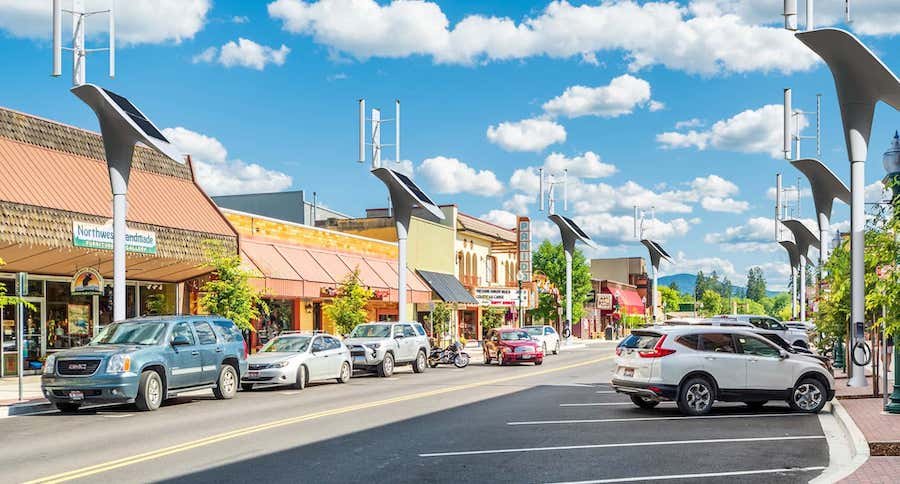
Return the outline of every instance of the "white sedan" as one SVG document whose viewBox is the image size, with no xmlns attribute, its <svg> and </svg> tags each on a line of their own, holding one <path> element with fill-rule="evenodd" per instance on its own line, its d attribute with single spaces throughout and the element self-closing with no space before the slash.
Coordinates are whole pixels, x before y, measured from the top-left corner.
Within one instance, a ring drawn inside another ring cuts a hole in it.
<svg viewBox="0 0 900 484">
<path fill-rule="evenodd" d="M 531 337 L 534 340 L 540 344 L 545 356 L 551 353 L 555 355 L 559 354 L 561 342 L 559 333 L 552 326 L 546 325 L 540 325 L 538 326 L 523 326 L 521 329 L 525 330 Z"/>
<path fill-rule="evenodd" d="M 352 365 L 350 351 L 340 340 L 328 334 L 320 333 L 288 333 L 279 336 L 265 344 L 258 353 L 249 356 L 249 369 L 241 380 L 241 388 L 246 392 L 258 386 L 290 386 L 296 389 L 304 389 L 310 381 L 333 379 L 340 383 L 347 383 L 352 375 Z"/>
</svg>

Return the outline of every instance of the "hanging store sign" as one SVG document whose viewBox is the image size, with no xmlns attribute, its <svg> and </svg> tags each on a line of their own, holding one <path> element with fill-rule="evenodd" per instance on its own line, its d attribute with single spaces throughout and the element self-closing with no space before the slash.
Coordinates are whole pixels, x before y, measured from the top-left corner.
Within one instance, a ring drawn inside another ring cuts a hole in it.
<svg viewBox="0 0 900 484">
<path fill-rule="evenodd" d="M 90 268 L 85 268 L 78 271 L 73 277 L 70 288 L 71 295 L 103 295 L 103 279 L 101 275 L 96 269 Z"/>
<path fill-rule="evenodd" d="M 114 240 L 113 235 L 113 227 L 111 222 L 104 225 L 100 225 L 83 222 L 73 221 L 73 246 L 78 247 L 106 250 L 113 250 Z M 126 251 L 135 253 L 156 254 L 157 248 L 157 238 L 154 232 L 126 228 Z"/>
<path fill-rule="evenodd" d="M 511 307 L 516 307 L 519 303 L 518 288 L 486 287 L 476 287 L 474 290 L 474 296 L 478 301 L 480 306 Z M 521 296 L 521 303 L 523 307 L 530 308 L 530 291 L 523 288 Z"/>
</svg>

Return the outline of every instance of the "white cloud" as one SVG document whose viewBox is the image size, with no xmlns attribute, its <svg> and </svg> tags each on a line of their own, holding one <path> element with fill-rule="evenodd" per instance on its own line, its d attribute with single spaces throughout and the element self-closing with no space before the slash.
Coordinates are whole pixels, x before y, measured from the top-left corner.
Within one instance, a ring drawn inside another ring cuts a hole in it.
<svg viewBox="0 0 900 484">
<path fill-rule="evenodd" d="M 775 241 L 775 219 L 762 217 L 749 218 L 746 223 L 726 228 L 723 232 L 708 233 L 704 238 L 704 242 L 708 244 L 716 244 L 721 246 L 724 251 L 757 251 L 773 252 L 781 248 Z"/>
<path fill-rule="evenodd" d="M 666 106 L 665 103 L 655 100 L 651 100 L 648 104 L 648 110 L 651 112 L 656 112 L 665 109 Z"/>
<path fill-rule="evenodd" d="M 235 159 L 229 161 L 225 147 L 216 139 L 182 127 L 164 128 L 162 133 L 184 153 L 192 155 L 192 160 L 197 176 L 197 181 L 209 195 L 225 195 L 245 193 L 274 192 L 288 189 L 294 183 L 290 176 L 278 171 L 268 169 L 256 163 L 248 163 Z"/>
<path fill-rule="evenodd" d="M 414 166 L 412 161 L 407 159 L 403 159 L 399 164 L 393 163 L 390 167 L 394 170 L 406 175 L 411 178 L 414 176 Z"/>
<path fill-rule="evenodd" d="M 607 213 L 598 213 L 587 215 L 581 215 L 574 218 L 581 228 L 586 231 L 596 243 L 603 245 L 611 245 L 634 242 L 634 221 L 632 216 L 626 215 L 614 215 Z M 643 236 L 660 241 L 664 241 L 687 234 L 690 228 L 690 223 L 681 217 L 667 221 L 657 220 L 645 220 Z"/>
<path fill-rule="evenodd" d="M 712 212 L 742 213 L 749 209 L 749 203 L 745 201 L 734 200 L 733 198 L 705 197 L 701 200 L 701 206 L 705 209 Z"/>
<path fill-rule="evenodd" d="M 554 152 L 547 156 L 545 160 L 544 167 L 550 173 L 557 173 L 567 170 L 570 176 L 582 178 L 602 178 L 610 176 L 618 172 L 617 168 L 613 165 L 602 162 L 600 156 L 590 150 L 580 155 L 569 158 L 562 154 Z"/>
<path fill-rule="evenodd" d="M 876 181 L 866 186 L 864 191 L 865 201 L 869 203 L 873 203 L 882 202 L 891 198 L 891 191 L 885 188 L 881 181 Z"/>
<path fill-rule="evenodd" d="M 522 215 L 526 215 L 529 211 L 529 205 L 537 201 L 535 196 L 531 196 L 520 193 L 515 194 L 509 199 L 503 202 L 502 208 L 509 211 Z"/>
<path fill-rule="evenodd" d="M 516 169 L 511 176 L 509 185 L 512 189 L 519 190 L 528 193 L 538 193 L 540 189 L 540 180 L 537 171 L 532 167 L 529 167 L 521 169 Z"/>
<path fill-rule="evenodd" d="M 227 67 L 245 67 L 261 71 L 269 64 L 280 66 L 284 64 L 291 49 L 283 44 L 278 48 L 261 45 L 249 39 L 239 38 L 237 42 L 229 41 L 220 48 L 210 47 L 193 57 L 193 63 L 210 63 L 215 62 Z"/>
<path fill-rule="evenodd" d="M 487 221 L 506 228 L 515 228 L 517 224 L 517 214 L 504 210 L 493 209 L 486 214 L 481 215 L 480 218 Z"/>
<path fill-rule="evenodd" d="M 234 16 L 231 18 L 231 22 L 237 24 L 244 24 L 249 23 L 250 19 L 246 16 Z"/>
<path fill-rule="evenodd" d="M 540 151 L 553 144 L 564 142 L 567 135 L 564 127 L 551 120 L 535 118 L 531 118 L 515 122 L 502 122 L 495 126 L 489 126 L 486 133 L 488 140 L 493 143 L 508 151 Z"/>
<path fill-rule="evenodd" d="M 692 118 L 692 119 L 681 121 L 676 122 L 675 129 L 681 130 L 679 129 L 689 128 L 700 127 L 704 125 L 703 121 L 698 118 Z"/>
<path fill-rule="evenodd" d="M 417 169 L 418 173 L 424 177 L 437 193 L 447 194 L 468 193 L 485 196 L 491 196 L 499 194 L 503 191 L 503 187 L 492 171 L 488 170 L 477 171 L 466 164 L 455 158 L 437 156 L 423 161 Z"/>
<path fill-rule="evenodd" d="M 651 104 L 651 88 L 649 82 L 626 74 L 615 78 L 607 86 L 589 87 L 578 85 L 569 87 L 560 95 L 543 104 L 544 111 L 551 115 L 573 118 L 590 115 L 607 118 L 613 118 L 632 113 L 636 107 L 646 106 L 651 110 L 657 110 L 663 107 L 661 103 Z"/>
<path fill-rule="evenodd" d="M 269 16 L 281 21 L 285 30 L 310 37 L 316 42 L 359 59 L 383 57 L 431 56 L 435 62 L 470 65 L 484 62 L 522 59 L 539 56 L 596 60 L 596 53 L 622 52 L 632 71 L 655 65 L 707 75 L 725 72 L 778 71 L 786 73 L 810 69 L 816 62 L 815 56 L 781 28 L 749 25 L 735 15 L 692 16 L 690 11 L 674 2 L 637 2 L 632 0 L 610 1 L 594 5 L 573 5 L 563 0 L 552 1 L 540 12 L 517 23 L 511 18 L 469 14 L 452 26 L 438 4 L 431 2 L 398 0 L 382 6 L 374 0 L 322 0 L 313 3 L 300 0 L 276 0 L 268 5 Z"/>
<path fill-rule="evenodd" d="M 699 196 L 726 197 L 737 194 L 739 190 L 736 184 L 717 175 L 713 174 L 706 177 L 697 177 L 691 183 L 691 187 Z"/>
<path fill-rule="evenodd" d="M 702 151 L 711 148 L 719 150 L 749 153 L 766 153 L 775 158 L 782 158 L 783 134 L 783 106 L 772 104 L 753 110 L 746 110 L 728 119 L 718 121 L 708 130 L 703 131 L 691 130 L 687 132 L 666 132 L 656 135 L 657 142 L 667 149 L 686 148 L 694 147 Z M 800 116 L 802 128 L 809 124 L 804 116 Z"/>
<path fill-rule="evenodd" d="M 116 41 L 120 45 L 175 43 L 191 39 L 204 27 L 211 4 L 211 0 L 131 0 L 116 2 L 115 10 L 116 32 Z M 17 37 L 36 38 L 42 40 L 48 39 L 51 10 L 49 1 L 29 0 L 0 0 L 0 28 Z M 93 37 L 100 37 L 108 32 L 108 22 L 106 16 L 97 15 L 88 18 L 86 31 Z M 87 11 L 109 9 L 110 0 L 87 0 L 85 6 Z M 68 15 L 63 22 L 63 36 L 71 35 L 71 24 Z M 70 8 L 72 2 L 63 2 L 63 8 Z"/>
</svg>

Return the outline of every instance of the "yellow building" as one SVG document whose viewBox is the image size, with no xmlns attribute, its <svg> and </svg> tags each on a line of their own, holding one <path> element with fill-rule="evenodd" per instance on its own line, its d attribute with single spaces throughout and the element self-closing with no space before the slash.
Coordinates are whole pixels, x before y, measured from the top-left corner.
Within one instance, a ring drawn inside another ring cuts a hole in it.
<svg viewBox="0 0 900 484">
<path fill-rule="evenodd" d="M 373 290 L 375 296 L 367 307 L 370 321 L 385 321 L 396 320 L 398 315 L 397 260 L 397 243 L 362 236 L 334 231 L 221 208 L 219 209 L 238 234 L 240 253 L 246 267 L 257 275 L 250 282 L 264 293 L 271 312 L 267 319 L 257 323 L 258 339 L 255 343 L 262 343 L 273 334 L 286 330 L 321 330 L 334 333 L 334 324 L 324 316 L 323 308 L 336 294 L 337 287 L 352 271 L 358 271 L 361 282 Z M 426 303 L 431 300 L 431 290 L 419 276 L 410 270 L 407 281 L 408 300 L 412 304 Z"/>
</svg>

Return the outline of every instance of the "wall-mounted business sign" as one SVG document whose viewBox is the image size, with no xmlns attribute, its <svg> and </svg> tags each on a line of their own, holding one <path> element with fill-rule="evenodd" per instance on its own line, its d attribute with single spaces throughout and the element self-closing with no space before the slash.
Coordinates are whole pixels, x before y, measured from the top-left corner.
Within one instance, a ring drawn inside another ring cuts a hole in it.
<svg viewBox="0 0 900 484">
<path fill-rule="evenodd" d="M 531 223 L 529 217 L 518 217 L 516 230 L 518 242 L 518 270 L 522 272 L 524 276 L 524 281 L 528 282 L 532 280 L 531 251 L 532 238 L 531 233 Z"/>
<path fill-rule="evenodd" d="M 78 247 L 107 250 L 113 250 L 113 227 L 111 221 L 105 225 L 92 224 L 87 222 L 73 221 L 73 246 Z M 157 240 L 155 232 L 126 228 L 126 251 L 135 253 L 156 254 L 157 248 Z"/>
<path fill-rule="evenodd" d="M 613 298 L 612 294 L 606 293 L 597 293 L 596 298 L 597 306 L 602 310 L 608 311 L 613 309 Z"/>
<path fill-rule="evenodd" d="M 103 295 L 103 279 L 101 274 L 94 268 L 85 268 L 80 270 L 74 275 L 71 283 L 70 292 L 73 295 Z"/>
<path fill-rule="evenodd" d="M 489 306 L 516 307 L 519 303 L 518 288 L 488 287 L 476 287 L 474 290 L 474 296 L 478 301 L 481 306 Z M 521 295 L 521 306 L 527 308 L 531 307 L 530 302 L 530 291 L 523 287 Z"/>
</svg>

